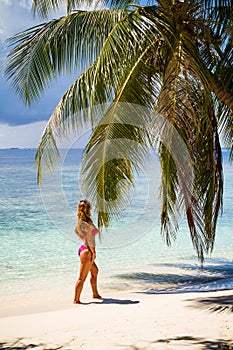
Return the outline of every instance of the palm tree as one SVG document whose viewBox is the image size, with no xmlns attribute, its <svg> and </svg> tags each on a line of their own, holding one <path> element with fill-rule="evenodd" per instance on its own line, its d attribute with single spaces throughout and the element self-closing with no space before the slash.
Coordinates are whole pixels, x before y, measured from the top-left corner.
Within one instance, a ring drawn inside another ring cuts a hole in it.
<svg viewBox="0 0 233 350">
<path fill-rule="evenodd" d="M 92 123 L 92 135 L 85 149 L 82 164 L 83 187 L 98 211 L 99 227 L 108 226 L 112 216 L 117 215 L 134 181 L 134 171 L 143 166 L 151 148 L 157 147 L 161 166 L 161 230 L 168 244 L 179 228 L 177 215 L 185 211 L 193 244 L 200 259 L 204 261 L 204 255 L 213 249 L 217 221 L 222 205 L 223 183 L 220 131 L 225 146 L 229 147 L 232 160 L 233 69 L 232 65 L 233 53 L 233 12 L 230 0 L 183 1 L 173 0 L 148 1 L 148 5 L 140 5 L 140 1 L 106 1 L 107 8 L 95 8 L 89 11 L 78 10 L 84 1 L 67 0 L 67 15 L 26 30 L 10 39 L 14 47 L 9 53 L 5 68 L 6 77 L 11 80 L 13 87 L 26 103 L 34 102 L 44 92 L 51 80 L 61 74 L 78 70 L 81 65 L 84 70 L 65 93 L 52 114 L 43 133 L 36 155 L 36 163 L 38 167 L 38 182 L 42 182 L 42 169 L 47 168 L 51 169 L 59 156 L 56 141 L 73 131 L 77 133 L 84 124 Z M 32 10 L 45 18 L 64 1 L 52 0 L 34 0 Z M 120 191 L 118 186 L 119 180 L 124 183 Z"/>
</svg>

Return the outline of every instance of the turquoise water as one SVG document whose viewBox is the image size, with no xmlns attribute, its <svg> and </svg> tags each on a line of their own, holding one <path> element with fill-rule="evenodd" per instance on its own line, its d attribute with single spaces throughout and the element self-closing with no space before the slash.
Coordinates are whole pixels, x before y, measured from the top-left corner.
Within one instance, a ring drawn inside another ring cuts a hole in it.
<svg viewBox="0 0 233 350">
<path fill-rule="evenodd" d="M 73 231 L 76 220 L 76 206 L 82 195 L 79 179 L 80 162 L 82 154 L 82 150 L 72 149 L 64 153 L 64 158 L 54 173 L 46 178 L 42 189 L 36 185 L 36 170 L 33 163 L 36 150 L 0 150 L 0 174 L 1 196 L 0 231 L 1 243 L 0 266 L 1 283 L 0 302 L 10 301 L 25 295 L 29 298 L 40 297 L 42 292 L 45 297 L 48 293 L 62 296 L 64 290 L 72 295 L 79 264 L 77 249 L 80 244 Z M 215 246 L 211 256 L 207 257 L 203 268 L 201 268 L 191 242 L 185 220 L 180 217 L 180 230 L 172 246 L 168 248 L 160 235 L 159 216 L 159 203 L 155 199 L 159 184 L 159 171 L 158 160 L 154 159 L 153 179 L 149 178 L 151 169 L 143 169 L 142 173 L 137 177 L 135 189 L 129 196 L 129 202 L 123 210 L 121 219 L 113 223 L 113 227 L 107 232 L 102 232 L 101 241 L 97 240 L 97 263 L 100 269 L 99 282 L 102 291 L 134 289 L 150 293 L 157 293 L 185 291 L 197 291 L 233 288 L 233 227 L 232 210 L 233 188 L 233 168 L 227 161 L 228 153 L 224 150 L 224 211 L 218 222 Z M 94 212 L 92 217 L 96 222 L 96 216 Z"/>
</svg>

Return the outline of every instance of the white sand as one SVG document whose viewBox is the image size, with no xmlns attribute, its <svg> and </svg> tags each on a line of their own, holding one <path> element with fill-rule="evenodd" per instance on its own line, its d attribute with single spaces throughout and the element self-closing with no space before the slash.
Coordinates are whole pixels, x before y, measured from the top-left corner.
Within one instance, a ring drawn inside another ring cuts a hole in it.
<svg viewBox="0 0 233 350">
<path fill-rule="evenodd" d="M 128 292 L 116 292 L 105 295 L 102 301 L 86 299 L 83 305 L 67 305 L 66 309 L 7 317 L 0 318 L 0 349 L 38 349 L 112 350 L 177 349 L 223 349 L 233 349 L 233 290 L 201 293 L 151 294 Z"/>
</svg>

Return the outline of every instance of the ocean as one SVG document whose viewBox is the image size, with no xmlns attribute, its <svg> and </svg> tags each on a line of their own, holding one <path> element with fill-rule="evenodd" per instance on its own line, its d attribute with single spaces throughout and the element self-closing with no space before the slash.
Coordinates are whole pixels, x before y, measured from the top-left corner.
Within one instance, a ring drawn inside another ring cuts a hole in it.
<svg viewBox="0 0 233 350">
<path fill-rule="evenodd" d="M 1 194 L 0 231 L 1 243 L 0 266 L 1 285 L 0 294 L 0 316 L 14 312 L 20 304 L 21 310 L 29 302 L 62 303 L 64 299 L 72 301 L 74 284 L 78 273 L 79 263 L 77 252 L 80 242 L 73 231 L 76 221 L 77 202 L 83 197 L 79 179 L 80 164 L 82 155 L 82 149 L 72 149 L 63 152 L 63 157 L 53 173 L 47 176 L 41 187 L 37 185 L 37 172 L 34 165 L 35 149 L 0 149 L 0 176 Z M 212 253 L 206 258 L 203 267 L 199 262 L 191 241 L 185 218 L 179 218 L 180 230 L 169 248 L 160 233 L 159 210 L 159 201 L 156 199 L 159 185 L 159 163 L 155 157 L 153 166 L 149 165 L 136 176 L 135 186 L 118 220 L 113 221 L 111 228 L 101 233 L 101 237 L 97 241 L 97 257 L 96 262 L 99 268 L 99 285 L 100 293 L 129 290 L 146 293 L 168 293 L 210 291 L 233 288 L 233 217 L 232 213 L 233 187 L 233 168 L 228 161 L 228 152 L 223 149 L 224 167 L 224 191 L 223 212 L 218 221 L 214 248 Z M 93 222 L 98 219 L 93 211 Z"/>
</svg>

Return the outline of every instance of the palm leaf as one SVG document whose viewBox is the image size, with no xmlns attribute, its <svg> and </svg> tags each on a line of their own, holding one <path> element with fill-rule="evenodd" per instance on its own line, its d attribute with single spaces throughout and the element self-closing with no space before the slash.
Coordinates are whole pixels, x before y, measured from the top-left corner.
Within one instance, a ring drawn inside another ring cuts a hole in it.
<svg viewBox="0 0 233 350">
<path fill-rule="evenodd" d="M 165 138 L 160 147 L 160 157 L 162 174 L 161 193 L 162 208 L 161 215 L 162 231 L 168 244 L 171 242 L 171 237 L 175 238 L 178 226 L 177 219 L 184 208 L 185 209 L 192 240 L 199 257 L 203 261 L 205 253 L 212 249 L 214 240 L 217 218 L 222 202 L 222 187 L 223 189 L 221 150 L 219 144 L 214 104 L 207 92 L 203 93 L 205 87 L 195 81 L 196 76 L 201 77 L 202 72 L 195 70 L 196 62 L 190 58 L 190 50 L 187 49 L 187 45 L 183 45 L 182 41 L 178 41 L 177 47 L 165 68 L 165 75 L 158 103 L 158 119 L 160 114 L 169 123 L 171 131 Z M 194 176 L 184 177 L 180 172 L 180 164 L 174 161 L 172 150 L 179 141 L 175 136 L 177 131 L 187 148 L 194 172 Z M 208 163 L 209 175 L 204 169 Z M 189 62 L 188 72 L 184 67 Z M 203 106 L 207 106 L 205 110 Z"/>
<path fill-rule="evenodd" d="M 13 37 L 9 40 L 12 45 L 18 44 L 8 55 L 8 60 L 5 66 L 5 76 L 10 79 L 15 90 L 26 103 L 36 100 L 50 83 L 56 77 L 60 74 L 68 73 L 83 69 L 94 61 L 98 56 L 103 44 L 109 33 L 118 21 L 124 16 L 124 12 L 120 11 L 116 11 L 98 10 L 100 11 L 84 12 L 78 11 L 60 19 L 51 21 L 46 24 L 42 24 L 21 33 Z M 95 45 L 91 44 L 95 41 Z"/>
<path fill-rule="evenodd" d="M 82 164 L 81 175 L 83 190 L 86 195 L 90 199 L 97 209 L 98 213 L 98 220 L 100 227 L 109 225 L 109 221 L 112 216 L 118 217 L 129 195 L 133 182 L 134 171 L 138 171 L 142 166 L 150 148 L 150 140 L 146 126 L 148 122 L 149 116 L 145 119 L 140 106 L 121 103 L 111 105 L 104 115 L 102 120 L 96 128 L 85 150 Z"/>
<path fill-rule="evenodd" d="M 41 138 L 40 144 L 37 150 L 35 158 L 35 162 L 37 166 L 37 180 L 40 185 L 42 181 L 42 176 L 41 171 L 42 167 L 52 172 L 54 168 L 56 162 L 60 157 L 59 150 L 58 152 L 56 139 L 54 135 L 54 131 L 50 124 L 51 123 L 48 123 L 45 129 Z"/>
<path fill-rule="evenodd" d="M 231 110 L 224 105 L 220 103 L 217 103 L 218 123 L 219 133 L 224 146 L 225 147 L 229 150 L 230 150 L 229 155 L 229 160 L 232 161 L 233 159 L 233 141 L 232 143 L 233 137 L 233 114 L 232 110 Z"/>
<path fill-rule="evenodd" d="M 192 164 L 194 171 L 194 180 L 192 188 L 192 194 L 191 201 L 188 206 L 186 204 L 186 212 L 190 231 L 194 246 L 198 253 L 199 258 L 203 261 L 204 255 L 213 249 L 213 245 L 218 215 L 222 205 L 223 178 L 222 171 L 222 165 L 221 150 L 216 127 L 216 122 L 214 112 L 214 104 L 209 95 L 204 95 L 202 90 L 194 89 L 195 95 L 189 92 L 189 96 L 193 98 L 192 104 L 196 112 L 192 117 L 192 122 L 198 115 L 198 119 L 193 125 L 193 130 L 187 128 L 187 121 L 182 129 L 183 131 L 182 136 L 192 145 L 191 152 Z M 179 119 L 179 130 L 182 122 Z M 186 114 L 186 118 L 190 118 L 190 114 Z M 198 103 L 194 103 L 198 96 Z M 206 109 L 202 106 L 208 106 Z"/>
</svg>

